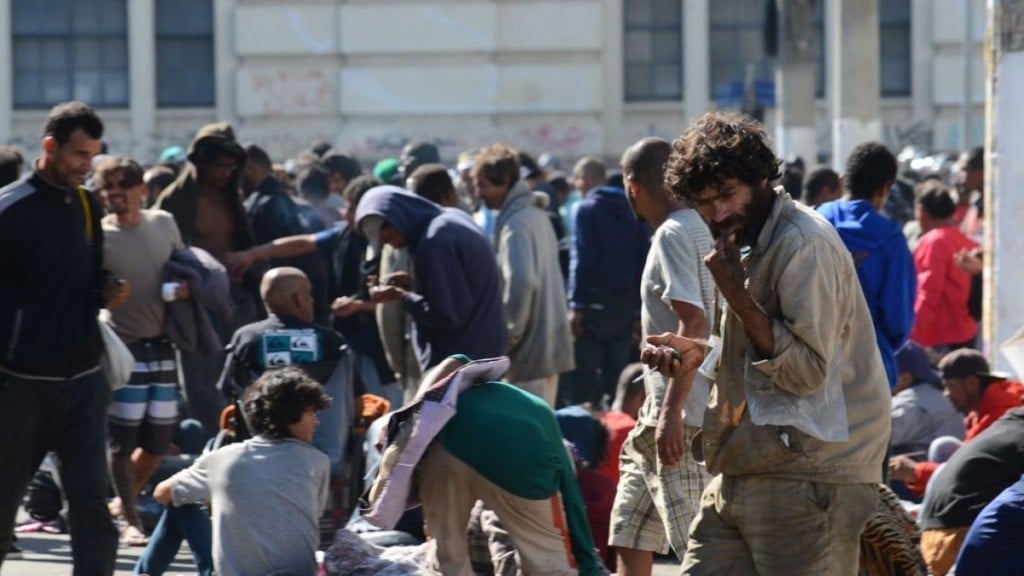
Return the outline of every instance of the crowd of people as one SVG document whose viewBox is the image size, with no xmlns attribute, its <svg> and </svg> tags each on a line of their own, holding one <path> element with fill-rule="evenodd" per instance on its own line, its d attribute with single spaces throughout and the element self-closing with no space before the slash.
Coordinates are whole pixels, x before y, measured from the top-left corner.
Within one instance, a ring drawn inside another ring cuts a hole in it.
<svg viewBox="0 0 1024 576">
<path fill-rule="evenodd" d="M 203 126 L 187 148 L 170 147 L 153 163 L 104 149 L 102 120 L 88 105 L 70 101 L 51 110 L 43 129 L 40 156 L 27 166 L 18 150 L 0 148 L 0 427 L 0 562 L 20 553 L 14 534 L 46 529 L 70 531 L 75 575 L 113 574 L 118 545 L 145 547 L 134 573 L 162 575 L 186 540 L 200 574 L 594 574 L 649 575 L 656 555 L 674 554 L 685 574 L 1010 574 L 1024 571 L 1018 544 L 1024 523 L 1024 385 L 994 371 L 978 348 L 981 293 L 984 151 L 968 150 L 950 173 L 908 175 L 886 145 L 870 141 L 853 150 L 842 173 L 779 159 L 760 124 L 742 115 L 715 111 L 696 118 L 674 141 L 646 137 L 625 149 L 616 167 L 587 155 L 568 172 L 500 142 L 463 153 L 449 166 L 431 143 L 415 142 L 366 170 L 357 158 L 324 142 L 279 163 L 257 144 L 240 142 L 227 122 Z M 50 459 L 67 515 L 28 505 Z M 114 378 L 110 330 L 133 360 L 130 377 Z M 150 523 L 141 509 L 146 498 L 163 504 Z M 16 523 L 27 487 L 26 522 Z"/>
</svg>

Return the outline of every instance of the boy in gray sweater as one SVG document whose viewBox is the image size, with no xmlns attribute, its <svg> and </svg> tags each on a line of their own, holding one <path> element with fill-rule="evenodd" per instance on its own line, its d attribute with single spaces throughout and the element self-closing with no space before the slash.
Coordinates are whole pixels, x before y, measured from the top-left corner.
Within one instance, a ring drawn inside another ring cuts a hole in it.
<svg viewBox="0 0 1024 576">
<path fill-rule="evenodd" d="M 177 505 L 209 501 L 213 512 L 213 557 L 216 573 L 222 576 L 237 576 L 278 572 L 313 575 L 316 571 L 315 551 L 319 540 L 318 521 L 327 502 L 329 479 L 329 458 L 310 444 L 318 422 L 316 412 L 331 403 L 321 386 L 296 367 L 266 372 L 249 387 L 242 403 L 246 419 L 256 436 L 244 442 L 230 445 L 201 457 L 189 468 L 160 483 L 155 490 L 156 499 L 165 504 Z"/>
</svg>

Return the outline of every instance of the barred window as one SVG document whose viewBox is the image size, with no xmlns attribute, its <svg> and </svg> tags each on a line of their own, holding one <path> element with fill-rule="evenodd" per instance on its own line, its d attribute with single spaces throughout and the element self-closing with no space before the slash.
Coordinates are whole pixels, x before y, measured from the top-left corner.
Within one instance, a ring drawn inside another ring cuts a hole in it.
<svg viewBox="0 0 1024 576">
<path fill-rule="evenodd" d="M 624 0 L 623 6 L 624 36 L 624 72 L 625 100 L 629 102 L 642 101 L 677 101 L 682 99 L 683 89 L 683 19 L 682 0 Z"/>
<path fill-rule="evenodd" d="M 910 0 L 887 0 L 879 3 L 879 53 L 880 97 L 906 97 L 912 94 L 911 51 L 911 19 Z M 827 67 L 825 54 L 824 15 L 824 0 L 818 0 L 815 15 L 815 24 L 819 30 L 820 46 L 816 78 L 816 97 L 823 97 L 827 80 Z"/>
<path fill-rule="evenodd" d="M 58 103 L 70 100 L 80 100 L 96 107 L 126 107 L 129 102 L 129 78 L 127 40 L 127 0 L 11 0 L 14 95 L 14 106 L 18 109 L 48 108 Z"/>
<path fill-rule="evenodd" d="M 156 0 L 157 103 L 158 107 L 197 107 L 214 105 L 214 91 L 213 0 Z"/>
<path fill-rule="evenodd" d="M 709 4 L 710 30 L 710 77 L 712 97 L 717 101 L 727 101 L 735 98 L 737 92 L 749 82 L 771 82 L 774 78 L 774 59 L 765 53 L 765 25 L 768 5 L 764 1 L 752 2 L 748 0 L 715 0 Z"/>
</svg>

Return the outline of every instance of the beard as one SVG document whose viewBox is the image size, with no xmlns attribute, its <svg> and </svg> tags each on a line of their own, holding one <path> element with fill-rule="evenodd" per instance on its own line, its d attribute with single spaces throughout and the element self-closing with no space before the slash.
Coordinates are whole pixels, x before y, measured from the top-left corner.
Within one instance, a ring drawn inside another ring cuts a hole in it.
<svg viewBox="0 0 1024 576">
<path fill-rule="evenodd" d="M 718 239 L 724 235 L 735 234 L 737 246 L 753 247 L 756 243 L 761 230 L 774 202 L 775 195 L 770 188 L 759 192 L 755 191 L 749 204 L 744 206 L 743 213 L 731 216 L 721 222 L 707 224 L 714 239 Z"/>
</svg>

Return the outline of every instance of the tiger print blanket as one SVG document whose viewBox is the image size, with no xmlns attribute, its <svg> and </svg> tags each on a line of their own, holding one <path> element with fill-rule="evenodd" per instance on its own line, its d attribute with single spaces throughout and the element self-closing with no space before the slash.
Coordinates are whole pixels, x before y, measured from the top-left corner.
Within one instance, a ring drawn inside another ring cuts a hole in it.
<svg viewBox="0 0 1024 576">
<path fill-rule="evenodd" d="M 919 549 L 920 537 L 920 530 L 913 518 L 904 510 L 897 496 L 884 484 L 878 484 L 879 499 L 875 512 L 868 522 L 861 537 L 859 575 L 864 576 L 926 576 L 927 570 Z"/>
</svg>

